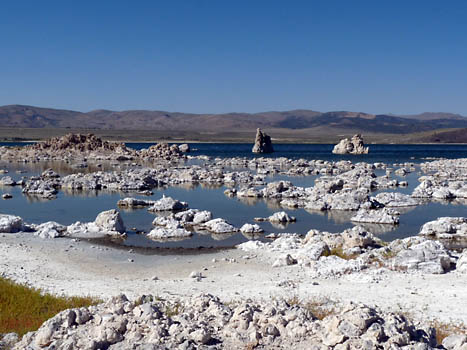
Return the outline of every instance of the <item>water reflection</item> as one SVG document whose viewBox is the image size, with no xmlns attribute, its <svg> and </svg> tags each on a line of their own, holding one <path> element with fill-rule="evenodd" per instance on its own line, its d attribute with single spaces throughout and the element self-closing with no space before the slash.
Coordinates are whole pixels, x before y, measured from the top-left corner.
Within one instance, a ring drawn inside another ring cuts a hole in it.
<svg viewBox="0 0 467 350">
<path fill-rule="evenodd" d="M 228 198 L 223 191 L 231 186 L 214 183 L 184 183 L 176 186 L 155 188 L 152 195 L 144 196 L 136 191 L 126 192 L 108 190 L 90 191 L 63 189 L 54 200 L 47 200 L 34 196 L 22 194 L 20 187 L 1 187 L 0 193 L 10 192 L 14 197 L 7 201 L 0 201 L 0 212 L 19 215 L 29 223 L 39 223 L 52 220 L 68 225 L 77 221 L 93 221 L 99 212 L 117 207 L 117 201 L 127 196 L 153 200 L 161 198 L 163 194 L 189 203 L 191 208 L 212 211 L 214 218 L 224 218 L 236 227 L 240 227 L 245 223 L 253 223 L 255 217 L 267 217 L 278 211 L 285 211 L 297 218 L 297 222 L 289 225 L 285 224 L 260 223 L 266 234 L 274 233 L 294 232 L 304 234 L 312 228 L 330 232 L 340 232 L 355 225 L 349 219 L 356 213 L 348 211 L 317 211 L 285 208 L 281 206 L 279 200 L 269 200 L 257 198 Z M 239 233 L 217 234 L 206 232 L 195 232 L 192 238 L 160 242 L 152 241 L 144 235 L 135 232 L 150 232 L 155 215 L 144 209 L 118 208 L 127 227 L 132 229 L 124 241 L 120 240 L 114 243 L 134 247 L 165 247 L 171 249 L 182 247 L 186 248 L 205 247 L 232 247 L 249 239 L 266 240 L 262 234 L 243 234 Z M 363 224 L 366 229 L 378 234 L 384 241 L 416 235 L 424 223 L 436 219 L 441 216 L 464 216 L 467 211 L 467 199 L 457 199 L 453 201 L 422 201 L 418 207 L 394 208 L 402 213 L 400 226 Z M 4 168 L 10 171 L 5 176 L 11 176 L 16 180 L 25 175 L 29 176 L 39 174 L 50 167 L 63 175 L 73 172 L 88 172 L 98 170 L 113 170 L 135 167 L 129 163 L 119 163 L 103 162 L 99 164 L 87 163 L 87 168 L 73 169 L 70 165 L 59 162 L 43 162 L 45 163 L 0 164 L 0 169 Z M 267 181 L 287 180 L 298 186 L 312 186 L 317 176 L 286 176 L 281 175 L 273 177 L 267 176 Z M 406 188 L 379 189 L 371 194 L 394 191 L 410 194 L 418 184 L 419 173 L 413 172 L 398 178 L 407 180 L 410 185 Z M 169 213 L 160 213 L 157 215 L 169 215 Z"/>
</svg>

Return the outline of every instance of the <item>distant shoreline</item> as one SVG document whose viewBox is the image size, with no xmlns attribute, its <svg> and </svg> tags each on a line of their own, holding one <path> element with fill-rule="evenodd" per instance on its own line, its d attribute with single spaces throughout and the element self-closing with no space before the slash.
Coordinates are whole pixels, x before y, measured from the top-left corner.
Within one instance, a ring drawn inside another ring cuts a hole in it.
<svg viewBox="0 0 467 350">
<path fill-rule="evenodd" d="M 98 129 L 28 128 L 0 128 L 0 142 L 14 142 L 18 143 L 39 142 L 54 137 L 62 136 L 68 133 L 94 134 L 104 140 L 129 143 L 189 143 L 193 144 L 200 143 L 246 143 L 253 144 L 256 130 L 243 130 L 219 132 L 182 131 L 178 130 L 171 131 L 159 130 L 130 130 Z M 406 134 L 362 133 L 365 144 L 417 144 L 421 145 L 446 144 L 467 144 L 467 132 L 455 131 L 446 129 L 435 133 L 429 132 Z M 351 137 L 360 131 L 357 130 L 340 130 L 334 131 L 326 130 L 300 129 L 291 130 L 283 129 L 263 129 L 267 134 L 271 136 L 273 144 L 337 144 L 341 139 Z M 452 137 L 455 132 L 457 137 Z"/>
</svg>

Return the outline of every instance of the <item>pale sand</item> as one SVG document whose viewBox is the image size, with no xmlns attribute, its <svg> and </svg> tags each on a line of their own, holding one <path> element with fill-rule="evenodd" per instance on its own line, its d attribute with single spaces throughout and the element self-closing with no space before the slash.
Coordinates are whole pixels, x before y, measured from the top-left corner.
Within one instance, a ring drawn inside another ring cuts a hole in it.
<svg viewBox="0 0 467 350">
<path fill-rule="evenodd" d="M 270 262 L 264 262 L 258 258 L 244 259 L 246 253 L 237 249 L 190 255 L 145 255 L 131 252 L 127 249 L 116 249 L 93 245 L 85 241 L 75 242 L 67 238 L 44 240 L 29 234 L 0 234 L 0 273 L 4 277 L 57 294 L 68 295 L 91 295 L 104 299 L 121 293 L 134 297 L 144 294 L 151 294 L 163 297 L 184 297 L 200 293 L 210 293 L 218 296 L 224 301 L 244 300 L 250 298 L 257 300 L 272 298 L 297 298 L 302 301 L 330 299 L 335 301 L 354 302 L 377 306 L 384 310 L 401 311 L 420 321 L 435 320 L 452 323 L 462 322 L 467 325 L 467 274 L 452 272 L 442 275 L 410 274 L 385 270 L 352 274 L 336 279 L 312 279 L 307 268 L 296 266 L 272 268 Z M 205 277 L 199 282 L 189 276 L 192 271 L 201 271 Z M 289 286 L 281 288 L 278 284 L 282 281 L 290 281 Z M 236 259 L 236 262 L 223 261 L 225 259 Z"/>
</svg>

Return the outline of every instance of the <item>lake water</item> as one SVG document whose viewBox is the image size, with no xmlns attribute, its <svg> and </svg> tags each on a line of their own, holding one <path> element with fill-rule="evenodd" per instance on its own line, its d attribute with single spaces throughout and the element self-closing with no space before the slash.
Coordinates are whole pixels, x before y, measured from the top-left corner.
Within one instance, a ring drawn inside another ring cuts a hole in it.
<svg viewBox="0 0 467 350">
<path fill-rule="evenodd" d="M 340 232 L 355 225 L 350 222 L 351 212 L 309 212 L 303 209 L 292 210 L 281 208 L 277 202 L 253 199 L 244 200 L 236 198 L 230 198 L 224 195 L 225 187 L 200 186 L 171 187 L 164 189 L 155 189 L 152 196 L 140 196 L 135 193 L 108 192 L 104 191 L 69 193 L 60 191 L 56 200 L 46 201 L 24 195 L 19 187 L 0 187 L 0 194 L 11 193 L 14 197 L 9 200 L 0 200 L 0 213 L 14 214 L 22 217 L 28 223 L 39 223 L 52 220 L 67 225 L 77 221 L 93 221 L 100 211 L 117 208 L 116 204 L 119 199 L 130 196 L 138 198 L 155 200 L 161 198 L 163 194 L 189 203 L 190 208 L 212 211 L 214 217 L 221 217 L 238 227 L 246 223 L 253 223 L 253 217 L 266 217 L 277 211 L 283 210 L 296 217 L 298 221 L 287 226 L 274 226 L 267 222 L 260 223 L 267 233 L 278 232 L 294 232 L 304 234 L 311 228 L 332 232 Z M 419 163 L 429 157 L 459 158 L 467 156 L 467 145 L 370 145 L 370 154 L 356 157 L 331 155 L 332 145 L 310 145 L 274 145 L 276 152 L 268 157 L 279 157 L 332 160 L 347 159 L 354 161 L 396 163 L 407 162 Z M 197 231 L 192 238 L 181 241 L 163 243 L 151 241 L 135 231 L 150 231 L 155 215 L 144 209 L 124 210 L 119 209 L 129 232 L 128 237 L 122 244 L 127 246 L 144 247 L 184 248 L 207 247 L 230 247 L 250 239 L 240 234 L 211 236 Z M 401 224 L 395 227 L 388 225 L 368 228 L 378 233 L 379 238 L 389 241 L 394 239 L 416 235 L 423 224 L 440 216 L 467 216 L 467 206 L 444 203 L 429 203 L 404 210 L 400 218 Z M 204 154 L 212 157 L 255 156 L 251 152 L 251 144 L 192 144 L 192 155 Z M 52 167 L 61 174 L 68 174 L 73 170 L 61 163 L 48 163 L 24 164 L 0 163 L 0 169 L 10 170 L 7 175 L 16 179 L 41 173 L 45 168 Z M 301 177 L 291 177 L 277 176 L 268 178 L 267 181 L 286 179 L 299 186 L 313 186 L 315 176 Z M 418 184 L 419 172 L 414 172 L 399 180 L 409 181 L 409 187 L 397 189 L 397 191 L 410 194 Z M 138 149 L 150 146 L 147 144 L 127 144 Z"/>
</svg>

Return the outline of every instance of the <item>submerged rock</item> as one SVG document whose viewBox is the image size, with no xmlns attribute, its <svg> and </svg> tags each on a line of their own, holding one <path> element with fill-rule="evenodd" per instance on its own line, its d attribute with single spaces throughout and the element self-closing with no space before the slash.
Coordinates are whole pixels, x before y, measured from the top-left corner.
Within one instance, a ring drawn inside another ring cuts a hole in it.
<svg viewBox="0 0 467 350">
<path fill-rule="evenodd" d="M 364 147 L 363 139 L 360 134 L 356 134 L 350 139 L 346 138 L 340 141 L 333 149 L 332 153 L 337 154 L 351 154 L 355 155 L 362 154 L 369 154 L 369 147 Z"/>
<path fill-rule="evenodd" d="M 268 135 L 264 133 L 258 128 L 256 134 L 254 146 L 253 145 L 252 152 L 255 153 L 270 153 L 274 152 L 272 145 L 271 137 Z"/>
</svg>

